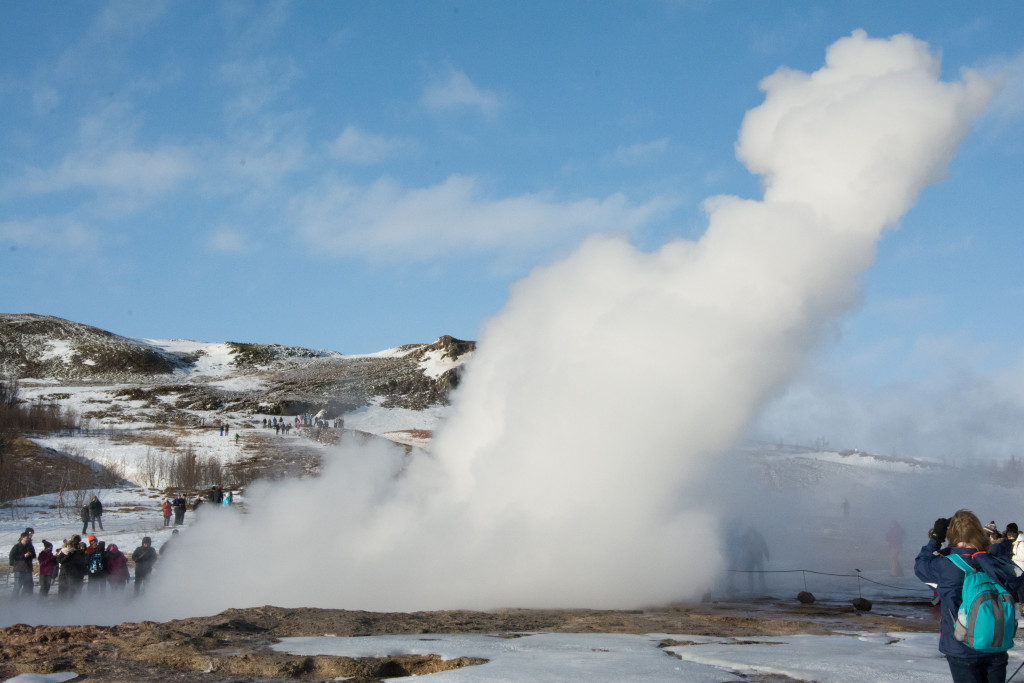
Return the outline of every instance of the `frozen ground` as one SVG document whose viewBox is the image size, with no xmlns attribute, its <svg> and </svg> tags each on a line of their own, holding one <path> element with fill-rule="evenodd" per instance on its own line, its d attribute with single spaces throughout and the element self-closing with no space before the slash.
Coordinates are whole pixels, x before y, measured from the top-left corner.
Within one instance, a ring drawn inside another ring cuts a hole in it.
<svg viewBox="0 0 1024 683">
<path fill-rule="evenodd" d="M 54 544 L 55 550 L 60 548 L 63 540 L 80 533 L 84 541 L 88 534 L 94 534 L 108 545 L 115 544 L 128 556 L 139 545 L 144 536 L 150 536 L 157 550 L 170 539 L 174 526 L 164 527 L 161 507 L 164 497 L 159 491 L 136 487 L 99 490 L 95 492 L 103 504 L 102 531 L 98 525 L 94 532 L 90 523 L 86 534 L 82 534 L 82 523 L 79 516 L 79 507 L 71 503 L 75 492 L 65 492 L 65 501 L 62 505 L 57 494 L 49 494 L 17 500 L 12 507 L 0 511 L 0 542 L 5 550 L 9 550 L 18 540 L 19 535 L 28 526 L 35 530 L 33 541 L 38 553 L 42 550 L 42 541 L 47 540 Z M 190 505 L 179 531 L 184 534 L 197 517 Z M 242 504 L 243 496 L 236 495 L 236 505 Z M 0 618 L 0 624 L 7 625 L 7 620 Z"/>
<path fill-rule="evenodd" d="M 446 659 L 463 656 L 488 659 L 486 664 L 429 675 L 432 681 L 516 682 L 587 683 L 607 681 L 718 683 L 769 675 L 801 681 L 860 683 L 949 681 L 947 661 L 936 651 L 937 635 L 914 633 L 872 634 L 850 632 L 844 635 L 741 638 L 714 638 L 676 634 L 650 634 L 646 635 L 533 633 L 514 638 L 467 634 L 461 635 L 430 634 L 403 636 L 285 638 L 273 648 L 290 654 L 377 657 L 393 654 L 439 654 Z M 1019 664 L 1022 655 L 1010 651 L 1011 673 Z M 665 640 L 682 644 L 659 648 Z"/>
</svg>

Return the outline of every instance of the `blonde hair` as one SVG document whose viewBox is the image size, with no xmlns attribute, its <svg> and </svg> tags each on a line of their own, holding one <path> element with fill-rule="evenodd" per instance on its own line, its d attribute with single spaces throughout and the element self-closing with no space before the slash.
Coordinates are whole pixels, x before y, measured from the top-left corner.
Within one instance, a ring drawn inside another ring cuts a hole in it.
<svg viewBox="0 0 1024 683">
<path fill-rule="evenodd" d="M 990 549 L 990 541 L 988 535 L 978 517 L 970 510 L 960 509 L 950 518 L 947 533 L 947 537 L 950 547 L 956 547 L 960 542 L 979 551 L 986 552 Z"/>
</svg>

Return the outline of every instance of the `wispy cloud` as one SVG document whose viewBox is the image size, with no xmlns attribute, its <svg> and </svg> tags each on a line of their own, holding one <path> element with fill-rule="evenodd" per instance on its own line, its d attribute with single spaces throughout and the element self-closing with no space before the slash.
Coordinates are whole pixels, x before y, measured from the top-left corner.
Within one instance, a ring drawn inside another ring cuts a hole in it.
<svg viewBox="0 0 1024 683">
<path fill-rule="evenodd" d="M 243 232 L 233 227 L 223 226 L 211 232 L 207 240 L 207 245 L 211 251 L 223 253 L 239 253 L 251 250 L 252 246 L 251 238 L 247 237 Z"/>
<path fill-rule="evenodd" d="M 6 244 L 11 246 L 71 250 L 91 249 L 99 243 L 99 234 L 75 218 L 64 216 L 54 217 L 41 217 L 28 220 L 14 220 L 0 223 L 0 244 Z"/>
<path fill-rule="evenodd" d="M 435 113 L 442 113 L 454 110 L 475 110 L 487 117 L 494 117 L 502 106 L 502 100 L 496 93 L 478 88 L 463 71 L 449 65 L 446 73 L 428 83 L 424 89 L 421 101 L 428 110 Z"/>
<path fill-rule="evenodd" d="M 225 85 L 234 90 L 234 95 L 225 99 L 225 111 L 230 121 L 260 114 L 290 88 L 295 81 L 302 76 L 302 72 L 290 58 L 257 57 L 252 59 L 239 59 L 222 64 L 219 70 L 220 79 Z"/>
<path fill-rule="evenodd" d="M 390 159 L 407 146 L 406 142 L 400 139 L 387 137 L 366 132 L 352 125 L 348 125 L 338 137 L 329 144 L 328 149 L 332 156 L 345 162 L 355 164 L 374 164 Z"/>
<path fill-rule="evenodd" d="M 296 217 L 300 234 L 318 249 L 338 255 L 421 261 L 441 256 L 498 251 L 526 252 L 572 242 L 595 232 L 633 232 L 673 205 L 672 201 L 660 197 L 638 205 L 621 194 L 563 202 L 544 195 L 532 194 L 500 198 L 488 197 L 474 178 L 454 175 L 436 186 L 408 189 L 386 178 L 364 187 L 333 180 L 294 201 L 288 212 Z"/>
<path fill-rule="evenodd" d="M 645 142 L 638 142 L 628 146 L 620 146 L 614 153 L 614 163 L 625 166 L 635 166 L 652 161 L 665 153 L 668 147 L 669 141 L 668 137 Z"/>
<path fill-rule="evenodd" d="M 192 164 L 188 151 L 177 147 L 162 147 L 152 150 L 122 149 L 97 157 L 69 155 L 53 168 L 29 174 L 25 188 L 30 192 L 43 193 L 78 187 L 118 190 L 128 192 L 141 192 L 148 195 L 161 194 L 192 174 Z"/>
</svg>

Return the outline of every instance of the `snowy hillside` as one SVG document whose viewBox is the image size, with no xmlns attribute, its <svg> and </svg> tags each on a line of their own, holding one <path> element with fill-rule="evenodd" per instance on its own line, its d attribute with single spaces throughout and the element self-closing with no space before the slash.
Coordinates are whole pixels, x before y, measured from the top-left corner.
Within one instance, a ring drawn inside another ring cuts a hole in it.
<svg viewBox="0 0 1024 683">
<path fill-rule="evenodd" d="M 449 392 L 458 384 L 463 365 L 473 352 L 475 343 L 443 337 L 431 344 L 412 344 L 363 355 L 264 344 L 128 338 L 74 322 L 46 316 L 3 314 L 0 318 L 0 378 L 17 381 L 18 398 L 25 404 L 63 412 L 77 427 L 31 438 L 49 457 L 65 455 L 102 466 L 109 477 L 125 479 L 138 485 L 164 487 L 176 485 L 166 471 L 184 455 L 232 469 L 237 476 L 227 476 L 225 483 L 241 485 L 256 477 L 317 472 L 323 449 L 346 435 L 380 436 L 408 447 L 424 447 L 448 409 Z M 26 495 L 56 490 L 57 481 L 24 484 L 16 493 Z M 46 463 L 37 470 L 56 479 L 63 465 Z M 288 418 L 289 431 L 271 428 Z M 303 414 L 311 420 L 298 426 L 295 418 Z M 333 429 L 337 419 L 344 419 L 344 429 Z"/>
</svg>

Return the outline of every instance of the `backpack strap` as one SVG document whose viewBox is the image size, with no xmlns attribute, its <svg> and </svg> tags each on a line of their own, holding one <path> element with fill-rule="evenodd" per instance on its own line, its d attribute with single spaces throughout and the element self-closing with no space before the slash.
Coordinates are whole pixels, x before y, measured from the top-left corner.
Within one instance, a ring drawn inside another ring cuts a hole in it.
<svg viewBox="0 0 1024 683">
<path fill-rule="evenodd" d="M 972 567 L 958 554 L 952 551 L 947 557 L 966 574 L 970 574 L 977 571 Z"/>
</svg>

